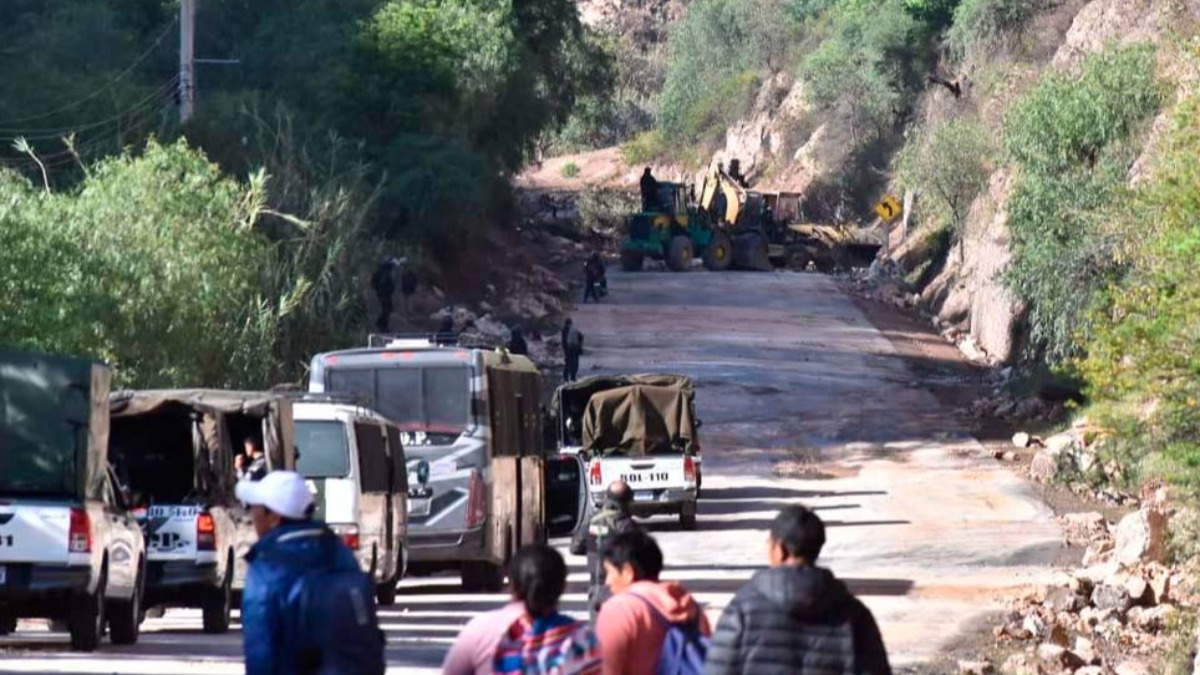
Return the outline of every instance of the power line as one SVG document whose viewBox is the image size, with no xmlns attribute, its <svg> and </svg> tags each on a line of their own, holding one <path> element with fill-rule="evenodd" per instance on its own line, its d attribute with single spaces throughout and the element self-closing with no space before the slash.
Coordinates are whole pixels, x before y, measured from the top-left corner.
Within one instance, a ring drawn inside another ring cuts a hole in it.
<svg viewBox="0 0 1200 675">
<path fill-rule="evenodd" d="M 62 107 L 46 112 L 35 115 L 3 121 L 0 124 L 14 124 L 43 119 L 76 108 L 106 92 L 131 73 L 138 66 L 147 59 L 169 34 L 178 22 L 178 17 L 173 17 L 164 29 L 148 49 L 135 59 L 133 63 L 111 79 L 103 86 L 84 97 Z M 0 132 L 22 131 L 10 129 L 0 129 Z M 30 131 L 40 131 L 35 129 Z"/>
<path fill-rule="evenodd" d="M 99 128 L 119 121 L 124 117 L 141 109 L 151 106 L 157 101 L 173 92 L 180 76 L 176 75 L 159 85 L 155 90 L 125 110 L 109 118 L 86 124 L 53 128 L 21 130 L 5 129 L 0 129 L 0 141 L 23 138 L 30 141 L 43 140 L 52 140 L 67 135 Z"/>
</svg>

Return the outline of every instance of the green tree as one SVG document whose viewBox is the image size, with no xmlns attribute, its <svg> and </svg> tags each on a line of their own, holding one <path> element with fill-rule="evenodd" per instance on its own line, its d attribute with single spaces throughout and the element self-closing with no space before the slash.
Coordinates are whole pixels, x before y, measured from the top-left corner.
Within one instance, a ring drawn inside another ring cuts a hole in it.
<svg viewBox="0 0 1200 675">
<path fill-rule="evenodd" d="M 928 208 L 937 224 L 957 233 L 966 220 L 971 204 L 985 186 L 992 170 L 995 150 L 986 130 L 977 122 L 969 120 L 955 120 L 939 126 L 926 134 L 914 135 L 901 153 L 899 161 L 899 177 L 902 184 L 921 193 L 923 205 Z"/>
</svg>

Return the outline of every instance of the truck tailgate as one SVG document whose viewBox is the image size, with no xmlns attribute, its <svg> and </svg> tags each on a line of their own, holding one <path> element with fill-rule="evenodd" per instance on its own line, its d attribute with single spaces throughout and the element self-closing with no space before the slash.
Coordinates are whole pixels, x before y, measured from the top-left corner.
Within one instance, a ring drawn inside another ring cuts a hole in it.
<svg viewBox="0 0 1200 675">
<path fill-rule="evenodd" d="M 611 457 L 600 460 L 602 480 L 600 486 L 605 487 L 617 480 L 623 480 L 637 493 L 644 491 L 667 489 L 682 489 L 686 487 L 694 487 L 694 475 L 689 478 L 685 472 L 685 458 L 679 454 L 665 456 L 648 456 L 632 458 L 620 457 Z"/>
<path fill-rule="evenodd" d="M 32 563 L 66 565 L 70 562 L 68 541 L 70 526 L 70 507 L 66 505 L 34 505 L 23 503 L 19 504 L 0 504 L 0 563 Z"/>
</svg>

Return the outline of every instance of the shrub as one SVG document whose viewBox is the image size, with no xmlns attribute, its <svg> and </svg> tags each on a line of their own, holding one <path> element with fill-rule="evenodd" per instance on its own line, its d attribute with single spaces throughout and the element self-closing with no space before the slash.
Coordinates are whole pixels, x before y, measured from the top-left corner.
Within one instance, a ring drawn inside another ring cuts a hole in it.
<svg viewBox="0 0 1200 675">
<path fill-rule="evenodd" d="M 898 161 L 900 182 L 903 187 L 918 190 L 922 196 L 923 212 L 929 215 L 935 226 L 948 228 L 952 233 L 957 232 L 965 222 L 971 204 L 986 184 L 991 171 L 995 150 L 986 130 L 975 121 L 957 120 L 938 126 L 931 131 L 913 136 L 902 150 Z"/>
<path fill-rule="evenodd" d="M 623 161 L 628 165 L 633 166 L 651 163 L 667 155 L 667 144 L 661 131 L 655 130 L 650 130 L 639 134 L 621 146 L 621 153 Z"/>
<path fill-rule="evenodd" d="M 902 0 L 885 0 L 879 3 L 847 2 L 838 5 L 829 13 L 829 35 L 801 63 L 800 73 L 809 88 L 809 99 L 826 111 L 849 117 L 856 142 L 862 143 L 887 131 L 898 113 L 923 85 L 925 28 L 907 13 Z"/>
<path fill-rule="evenodd" d="M 1008 280 L 1011 287 L 1028 304 L 1032 348 L 1052 364 L 1065 364 L 1077 355 L 1088 334 L 1087 312 L 1100 293 L 1119 271 L 1119 235 L 1112 236 L 1101 227 L 1122 195 L 1122 187 L 1133 155 L 1124 142 L 1135 127 L 1156 109 L 1160 96 L 1153 75 L 1154 53 L 1143 46 L 1107 50 L 1086 60 L 1079 78 L 1051 74 L 1012 107 L 1005 122 L 1004 146 L 1019 168 L 1018 184 L 1009 204 L 1009 224 L 1012 232 L 1014 257 Z"/>
<path fill-rule="evenodd" d="M 572 162 L 564 165 L 561 170 L 561 175 L 565 178 L 569 179 L 578 177 L 580 174 L 580 167 Z"/>
<path fill-rule="evenodd" d="M 954 11 L 952 24 L 945 40 L 952 59 L 962 62 L 978 52 L 985 53 L 1010 43 L 1021 35 L 1028 22 L 1047 0 L 963 0 Z"/>
<path fill-rule="evenodd" d="M 1200 97 L 1193 97 L 1177 114 L 1173 134 L 1162 143 L 1155 174 L 1111 220 L 1127 238 L 1122 253 L 1130 260 L 1128 272 L 1101 298 L 1091 317 L 1094 327 L 1081 368 L 1089 382 L 1089 394 L 1097 403 L 1097 413 L 1144 456 L 1143 469 L 1194 489 L 1200 482 L 1200 282 L 1196 274 L 1196 260 L 1200 258 L 1200 226 L 1195 216 L 1200 203 Z"/>
<path fill-rule="evenodd" d="M 659 121 L 665 136 L 673 141 L 688 143 L 711 138 L 720 133 L 752 105 L 757 87 L 763 76 L 783 69 L 789 62 L 789 51 L 794 43 L 799 26 L 790 16 L 787 4 L 782 0 L 698 0 L 689 6 L 687 14 L 673 30 L 670 39 L 670 63 L 659 103 Z"/>
</svg>

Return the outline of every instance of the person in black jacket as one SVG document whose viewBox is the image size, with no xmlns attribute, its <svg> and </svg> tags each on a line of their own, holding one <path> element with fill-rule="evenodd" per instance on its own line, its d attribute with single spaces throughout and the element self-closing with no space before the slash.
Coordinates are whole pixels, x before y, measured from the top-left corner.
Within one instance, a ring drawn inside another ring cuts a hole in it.
<svg viewBox="0 0 1200 675">
<path fill-rule="evenodd" d="M 892 673 L 879 629 L 869 610 L 828 570 L 814 566 L 825 540 L 824 525 L 816 514 L 801 505 L 786 506 L 774 520 L 768 542 L 771 568 L 757 572 L 737 593 L 721 615 L 707 657 L 705 675 L 809 675 L 832 673 L 863 675 L 888 675 Z"/>
<path fill-rule="evenodd" d="M 513 326 L 510 333 L 510 339 L 508 345 L 508 350 L 511 354 L 518 355 L 528 355 L 528 345 L 519 326 Z"/>
</svg>

